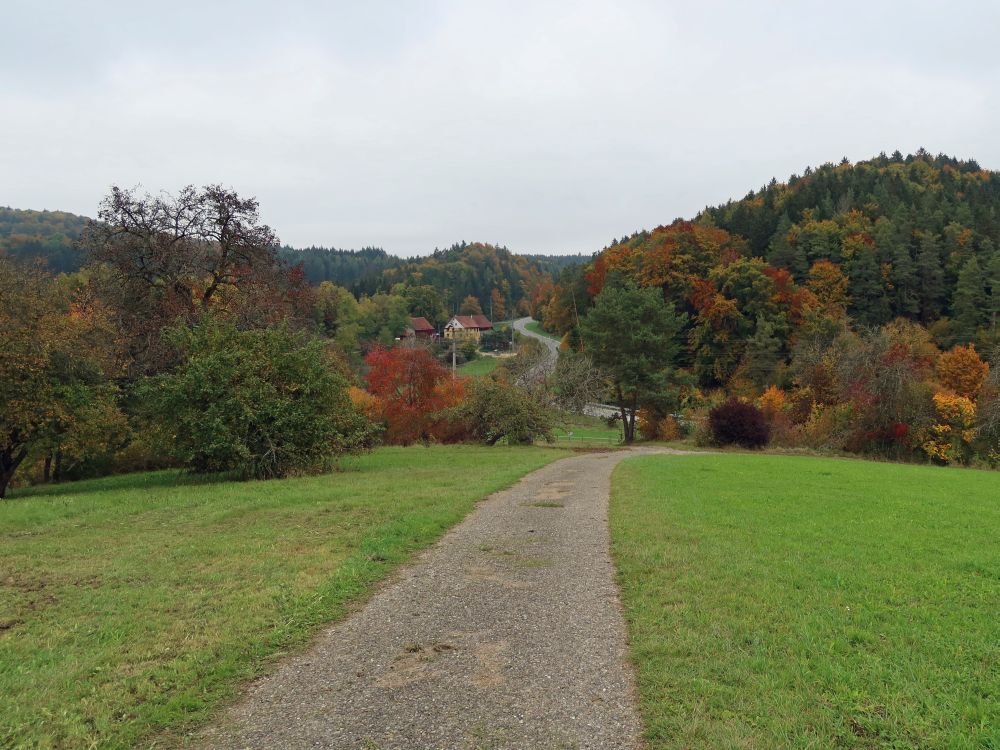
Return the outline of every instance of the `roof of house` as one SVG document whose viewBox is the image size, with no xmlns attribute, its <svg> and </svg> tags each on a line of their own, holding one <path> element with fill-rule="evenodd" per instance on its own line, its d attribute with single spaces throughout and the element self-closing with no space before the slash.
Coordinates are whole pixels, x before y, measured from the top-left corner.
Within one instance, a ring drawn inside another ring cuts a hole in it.
<svg viewBox="0 0 1000 750">
<path fill-rule="evenodd" d="M 435 330 L 433 325 L 424 317 L 412 317 L 410 320 L 410 327 L 417 332 L 432 332 Z"/>
<path fill-rule="evenodd" d="M 452 318 L 452 321 L 457 321 L 462 328 L 467 328 L 485 330 L 492 329 L 492 324 L 485 315 L 473 315 L 469 316 L 457 315 Z"/>
</svg>

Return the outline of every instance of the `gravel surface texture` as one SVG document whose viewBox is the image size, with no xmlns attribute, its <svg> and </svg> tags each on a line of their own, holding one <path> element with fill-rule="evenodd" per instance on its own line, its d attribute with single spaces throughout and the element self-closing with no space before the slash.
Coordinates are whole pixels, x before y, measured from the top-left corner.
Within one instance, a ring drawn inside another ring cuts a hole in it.
<svg viewBox="0 0 1000 750">
<path fill-rule="evenodd" d="M 358 612 L 323 633 L 308 652 L 287 661 L 271 676 L 253 684 L 244 699 L 189 742 L 205 748 L 286 748 L 528 750 L 638 748 L 641 729 L 627 657 L 626 636 L 609 551 L 607 513 L 611 470 L 620 460 L 643 450 L 581 455 L 561 460 L 529 475 L 512 488 L 487 498 L 467 518 L 399 574 Z"/>
</svg>

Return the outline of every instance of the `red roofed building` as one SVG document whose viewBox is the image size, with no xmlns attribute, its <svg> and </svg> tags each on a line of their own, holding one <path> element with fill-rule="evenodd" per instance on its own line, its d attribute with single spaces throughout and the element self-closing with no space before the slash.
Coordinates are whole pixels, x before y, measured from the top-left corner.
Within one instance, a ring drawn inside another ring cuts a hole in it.
<svg viewBox="0 0 1000 750">
<path fill-rule="evenodd" d="M 445 325 L 444 332 L 445 338 L 467 339 L 471 338 L 478 341 L 482 332 L 493 328 L 492 324 L 486 316 L 482 315 L 468 315 L 470 316 L 456 315 Z"/>
<path fill-rule="evenodd" d="M 406 332 L 406 337 L 414 336 L 420 338 L 429 338 L 434 336 L 436 332 L 433 325 L 424 317 L 414 317 L 410 319 L 410 325 Z"/>
</svg>

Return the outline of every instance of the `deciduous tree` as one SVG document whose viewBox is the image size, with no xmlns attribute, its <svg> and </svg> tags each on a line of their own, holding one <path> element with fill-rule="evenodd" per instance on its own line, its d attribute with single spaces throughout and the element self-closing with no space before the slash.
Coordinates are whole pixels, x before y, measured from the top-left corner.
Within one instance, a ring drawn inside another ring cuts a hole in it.
<svg viewBox="0 0 1000 750">
<path fill-rule="evenodd" d="M 119 324 L 126 336 L 138 372 L 155 372 L 168 364 L 172 349 L 161 340 L 160 331 L 178 323 L 193 326 L 207 310 L 231 317 L 241 328 L 270 325 L 295 314 L 307 319 L 311 311 L 310 291 L 301 272 L 285 266 L 278 258 L 278 240 L 271 228 L 259 221 L 258 202 L 215 184 L 203 188 L 185 187 L 176 195 L 140 196 L 134 191 L 115 186 L 101 204 L 97 221 L 89 222 L 80 242 L 92 261 L 106 266 L 111 272 L 94 277 L 105 284 L 104 293 L 118 314 Z"/>
<path fill-rule="evenodd" d="M 459 314 L 464 315 L 479 315 L 484 314 L 478 299 L 472 295 L 468 295 L 463 300 L 459 308 Z"/>
<path fill-rule="evenodd" d="M 86 299 L 75 303 L 69 290 L 61 287 L 39 267 L 21 265 L 0 254 L 0 423 L 0 499 L 4 496 L 10 481 L 33 447 L 56 449 L 71 439 L 79 444 L 84 438 L 83 426 L 101 413 L 117 410 L 113 389 L 107 381 L 116 366 L 113 333 Z"/>
<path fill-rule="evenodd" d="M 938 358 L 936 364 L 936 371 L 942 386 L 958 395 L 975 400 L 988 376 L 990 368 L 988 364 L 981 359 L 973 344 L 963 346 L 958 344 L 950 350 L 941 354 Z"/>
<path fill-rule="evenodd" d="M 434 438 L 438 421 L 447 418 L 443 411 L 456 405 L 462 393 L 446 387 L 452 376 L 425 348 L 396 346 L 392 348 L 375 347 L 364 360 L 370 369 L 366 378 L 368 390 L 381 400 L 387 426 L 386 441 L 396 444 L 406 444 Z"/>
<path fill-rule="evenodd" d="M 192 328 L 178 327 L 169 332 L 168 341 L 179 349 L 181 363 L 172 371 L 147 380 L 141 392 L 150 416 L 169 427 L 174 454 L 184 465 L 197 472 L 235 471 L 246 477 L 267 478 L 286 476 L 290 473 L 320 469 L 338 455 L 368 447 L 374 435 L 371 425 L 353 406 L 347 394 L 348 384 L 327 352 L 323 342 L 283 325 L 266 329 L 238 330 L 233 322 L 208 318 Z"/>
<path fill-rule="evenodd" d="M 553 428 L 554 422 L 550 409 L 531 392 L 498 378 L 481 378 L 470 381 L 465 399 L 458 411 L 462 420 L 469 424 L 474 437 L 492 446 L 502 439 L 512 445 L 533 443 L 536 439 L 554 440 Z"/>
</svg>

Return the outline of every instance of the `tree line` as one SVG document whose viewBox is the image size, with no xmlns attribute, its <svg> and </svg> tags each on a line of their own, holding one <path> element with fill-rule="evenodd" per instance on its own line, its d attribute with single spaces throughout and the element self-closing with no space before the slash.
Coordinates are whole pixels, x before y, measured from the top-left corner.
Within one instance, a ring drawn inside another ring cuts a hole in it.
<svg viewBox="0 0 1000 750">
<path fill-rule="evenodd" d="M 705 210 L 692 221 L 681 220 L 613 242 L 587 265 L 564 270 L 542 312 L 545 327 L 565 335 L 567 348 L 584 351 L 591 345 L 584 322 L 606 288 L 654 289 L 664 305 L 681 317 L 671 388 L 645 390 L 646 425 L 651 433 L 671 411 L 686 408 L 703 423 L 706 411 L 731 397 L 762 404 L 781 429 L 775 429 L 776 440 L 936 460 L 996 460 L 996 353 L 1000 340 L 1000 174 L 983 170 L 975 163 L 921 152 L 905 157 L 898 153 L 855 164 L 828 164 L 782 183 L 775 181 L 741 200 Z"/>
<path fill-rule="evenodd" d="M 384 249 L 373 247 L 351 250 L 322 247 L 294 248 L 283 244 L 277 250 L 278 259 L 290 267 L 299 269 L 305 280 L 315 287 L 325 282 L 347 289 L 357 299 L 387 293 L 400 284 L 433 286 L 441 296 L 449 313 L 455 314 L 469 295 L 476 299 L 480 308 L 488 313 L 493 302 L 493 290 L 498 289 L 511 313 L 529 314 L 548 293 L 554 276 L 567 266 L 585 262 L 590 256 L 577 255 L 555 256 L 514 254 L 506 248 L 480 243 L 460 242 L 444 250 L 435 249 L 429 256 L 406 259 L 387 253 Z M 79 272 L 89 259 L 80 250 L 79 241 L 87 224 L 87 218 L 63 212 L 27 211 L 0 207 L 0 252 L 20 260 L 42 259 L 53 274 Z"/>
<path fill-rule="evenodd" d="M 382 441 L 467 440 L 522 442 L 551 434 L 550 410 L 530 391 L 516 385 L 516 366 L 485 383 L 467 384 L 444 367 L 445 346 L 407 336 L 412 316 L 423 316 L 440 328 L 452 313 L 450 298 L 414 272 L 403 274 L 385 290 L 357 297 L 348 288 L 325 281 L 310 285 L 300 264 L 291 265 L 283 256 L 277 234 L 261 220 L 257 201 L 216 185 L 152 195 L 114 187 L 79 235 L 78 246 L 86 261 L 77 271 L 54 274 L 42 264 L 0 252 L 0 498 L 17 474 L 25 481 L 56 481 L 121 471 L 180 466 L 196 471 L 265 478 L 330 468 L 344 454 L 365 450 Z M 493 258 L 492 289 L 481 289 L 496 318 L 526 304 L 526 285 L 516 297 L 503 284 L 504 267 L 528 268 L 492 246 L 475 245 L 476 259 Z M 470 294 L 457 301 L 458 313 L 483 313 L 479 298 Z M 478 347 L 503 348 L 510 332 L 485 333 Z M 464 248 L 449 252 L 441 262 L 461 266 Z M 456 353 L 460 357 L 476 356 L 475 342 Z"/>
</svg>

